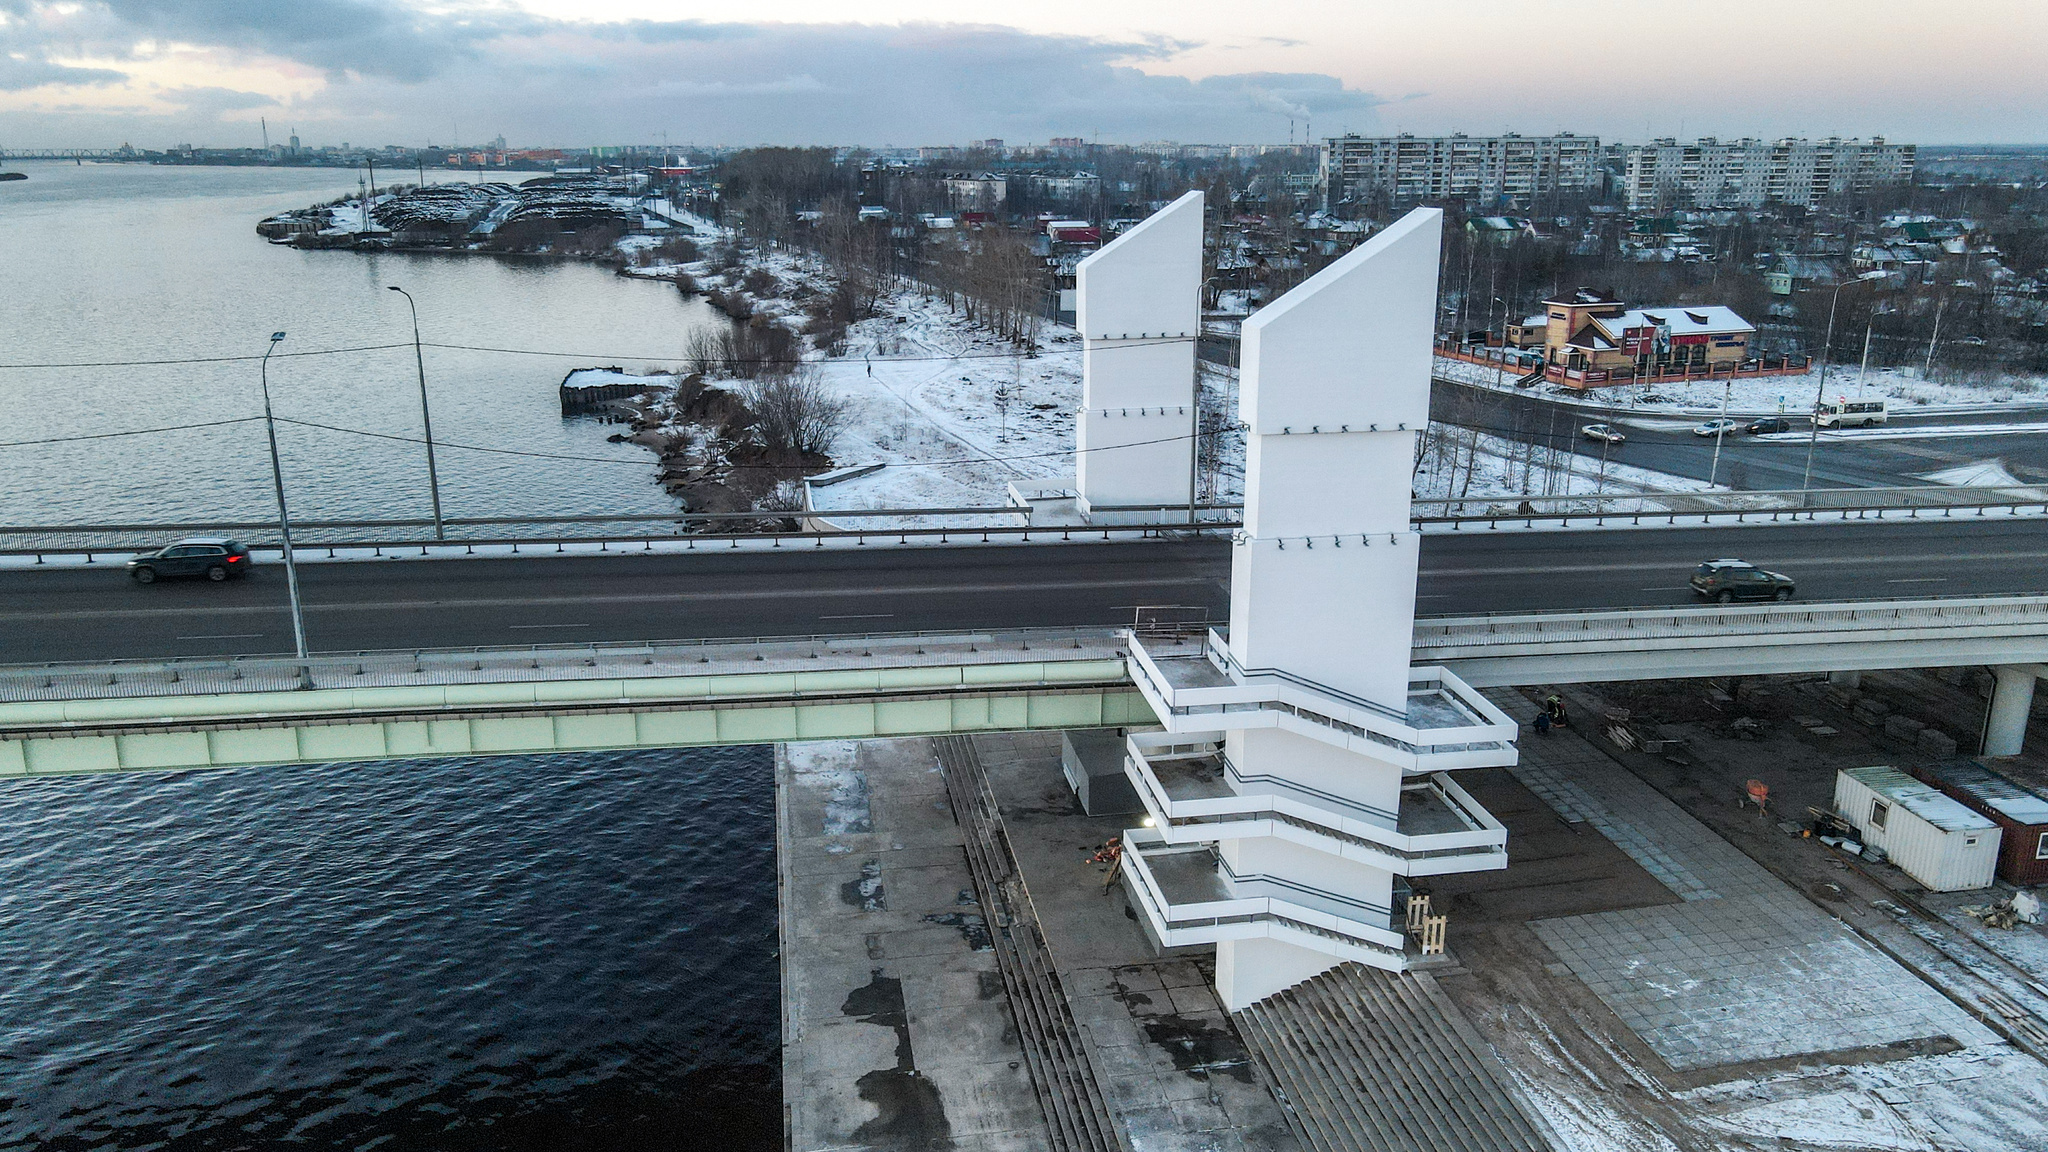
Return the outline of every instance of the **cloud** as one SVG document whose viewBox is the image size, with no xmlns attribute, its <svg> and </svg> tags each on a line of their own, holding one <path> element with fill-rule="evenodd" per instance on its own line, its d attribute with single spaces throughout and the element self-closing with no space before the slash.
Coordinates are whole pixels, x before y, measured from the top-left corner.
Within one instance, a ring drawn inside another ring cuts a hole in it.
<svg viewBox="0 0 2048 1152">
<path fill-rule="evenodd" d="M 437 75 L 463 60 L 474 60 L 487 44 L 508 36 L 531 35 L 549 23 L 513 10 L 480 7 L 426 10 L 389 0 L 102 0 L 96 5 L 138 36 L 260 53 L 287 59 L 327 71 L 418 81 Z"/>
<path fill-rule="evenodd" d="M 109 69 L 73 67 L 53 63 L 47 60 L 0 55 L 0 92 L 24 91 L 50 85 L 102 85 L 118 83 L 126 79 L 126 74 Z"/>
<path fill-rule="evenodd" d="M 216 87 L 185 87 L 160 91 L 158 95 L 164 101 L 192 112 L 215 115 L 225 112 L 277 106 L 281 102 L 266 94 Z"/>
<path fill-rule="evenodd" d="M 1200 45 L 1170 36 L 1103 37 L 1031 33 L 996 25 L 945 23 L 885 25 L 654 21 L 602 23 L 552 20 L 502 8 L 415 9 L 391 0 L 92 0 L 58 9 L 37 0 L 0 0 L 0 10 L 34 8 L 48 40 L 90 38 L 99 51 L 67 59 L 111 59 L 177 42 L 241 67 L 232 90 L 195 75 L 188 84 L 166 83 L 158 101 L 214 117 L 259 106 L 247 69 L 263 63 L 276 73 L 314 71 L 325 79 L 316 89 L 280 80 L 304 137 L 419 144 L 448 141 L 451 123 L 475 140 L 499 134 L 536 145 L 638 142 L 916 144 L 997 136 L 1021 141 L 1080 134 L 1110 142 L 1170 138 L 1191 141 L 1278 140 L 1283 118 L 1372 109 L 1381 99 L 1322 74 L 1252 73 L 1195 79 L 1158 73 Z M 147 139 L 146 121 L 123 133 Z M 0 135 L 12 115 L 0 111 Z"/>
</svg>

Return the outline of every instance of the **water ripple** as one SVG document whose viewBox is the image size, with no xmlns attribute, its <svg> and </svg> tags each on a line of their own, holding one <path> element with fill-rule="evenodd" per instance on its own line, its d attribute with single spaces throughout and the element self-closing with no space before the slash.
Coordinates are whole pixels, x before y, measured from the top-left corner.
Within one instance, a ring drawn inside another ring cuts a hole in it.
<svg viewBox="0 0 2048 1152">
<path fill-rule="evenodd" d="M 767 749 L 736 748 L 33 780 L 0 785 L 0 826 L 9 830 L 0 860 L 0 1148 L 240 1149 L 278 1144 L 347 1148 L 773 1148 L 780 1144 L 772 781 Z"/>
</svg>

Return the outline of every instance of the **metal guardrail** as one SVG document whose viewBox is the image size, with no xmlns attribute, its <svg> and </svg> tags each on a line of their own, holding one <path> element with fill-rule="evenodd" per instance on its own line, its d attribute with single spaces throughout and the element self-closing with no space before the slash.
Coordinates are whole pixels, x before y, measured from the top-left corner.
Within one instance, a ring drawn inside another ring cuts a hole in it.
<svg viewBox="0 0 2048 1152">
<path fill-rule="evenodd" d="M 310 552 L 363 549 L 400 555 L 420 547 L 473 549 L 485 545 L 597 545 L 606 550 L 671 542 L 693 547 L 739 546 L 740 541 L 803 544 L 841 539 L 859 543 L 935 539 L 940 543 L 990 541 L 1000 537 L 1081 540 L 1235 530 L 1242 527 L 1242 504 L 1197 504 L 1197 522 L 1186 523 L 1186 505 L 1136 505 L 1101 509 L 1116 513 L 1159 512 L 1160 524 L 1037 526 L 995 523 L 973 526 L 849 528 L 817 531 L 703 531 L 712 523 L 798 521 L 822 515 L 837 519 L 909 518 L 942 516 L 1017 517 L 1027 512 L 1015 506 L 772 512 L 585 515 L 457 518 L 444 521 L 458 535 L 436 540 L 431 519 L 298 520 L 293 526 L 295 545 Z M 1410 520 L 1420 530 L 1543 524 L 1593 526 L 1698 523 L 1806 520 L 1825 518 L 1881 519 L 1990 513 L 2048 515 L 2048 484 L 1980 488 L 1931 485 L 1882 488 L 1416 498 Z M 253 547 L 278 548 L 274 521 L 236 520 L 55 525 L 0 525 L 0 556 L 129 553 L 155 547 L 181 535 L 231 534 Z"/>
<path fill-rule="evenodd" d="M 2048 485 L 2020 485 L 1984 488 L 1933 485 L 1908 487 L 1704 492 L 1662 492 L 1579 495 L 1418 498 L 1412 501 L 1412 521 L 1418 526 L 1441 525 L 1576 522 L 1604 525 L 1610 521 L 1677 523 L 1696 516 L 1705 524 L 1717 517 L 1786 521 L 1827 517 L 1888 518 L 1895 514 L 1917 519 L 1922 512 L 1954 513 L 1995 511 L 2048 513 Z"/>
<path fill-rule="evenodd" d="M 318 652 L 303 660 L 288 654 L 0 665 L 0 702 L 278 691 L 304 686 L 361 688 L 433 684 L 515 683 L 542 680 L 609 680 L 692 675 L 818 671 L 855 667 L 1064 662 L 1120 655 L 1123 646 L 1118 628 L 1073 627 L 988 630 L 936 630 L 545 645 L 522 645 Z"/>
<path fill-rule="evenodd" d="M 1455 659 L 1448 651 L 1470 649 L 1479 652 L 1550 643 L 1578 645 L 1590 643 L 1748 640 L 1758 636 L 1781 637 L 1788 643 L 1828 642 L 1827 636 L 1927 629 L 1949 632 L 1978 626 L 2008 629 L 2018 625 L 2048 629 L 2048 593 L 2001 596 L 1971 596 L 1831 601 L 1819 604 L 1781 603 L 1588 610 L 1572 609 L 1416 619 L 1412 648 L 1432 658 Z"/>
<path fill-rule="evenodd" d="M 566 553 L 570 546 L 610 553 L 652 552 L 658 544 L 666 551 L 736 549 L 746 545 L 776 547 L 824 546 L 829 540 L 854 543 L 992 543 L 1002 539 L 1057 541 L 1178 538 L 1186 535 L 1234 531 L 1243 525 L 1235 519 L 1149 525 L 1012 525 L 854 528 L 816 531 L 707 533 L 678 530 L 666 533 L 632 532 L 433 537 L 430 522 L 423 533 L 330 538 L 293 526 L 294 547 L 300 557 L 336 557 L 344 550 L 383 556 L 474 554 L 478 548 L 508 550 L 518 554 Z M 271 551 L 281 547 L 278 538 L 264 526 L 210 524 L 206 525 L 122 526 L 114 532 L 84 533 L 72 528 L 40 530 L 50 538 L 31 542 L 21 539 L 22 529 L 0 528 L 0 556 L 35 557 L 82 555 L 89 560 L 126 556 L 160 546 L 181 535 L 234 533 L 247 546 Z M 782 518 L 756 513 L 746 519 L 765 520 Z"/>
</svg>

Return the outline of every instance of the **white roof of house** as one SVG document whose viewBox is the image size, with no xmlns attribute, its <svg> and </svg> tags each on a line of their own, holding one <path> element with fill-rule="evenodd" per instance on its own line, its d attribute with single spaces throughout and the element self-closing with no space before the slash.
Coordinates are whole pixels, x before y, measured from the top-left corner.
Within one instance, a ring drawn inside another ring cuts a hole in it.
<svg viewBox="0 0 2048 1152">
<path fill-rule="evenodd" d="M 1711 334 L 1755 331 L 1754 327 L 1731 309 L 1724 306 L 1695 306 L 1655 308 L 1636 308 L 1614 317 L 1593 317 L 1595 321 L 1612 334 L 1619 335 L 1627 329 L 1668 325 L 1672 335 Z"/>
<path fill-rule="evenodd" d="M 1921 782 L 1890 766 L 1875 766 L 1853 769 L 1843 769 L 1843 773 L 1942 831 L 1979 831 L 1997 828 L 1996 823 L 1972 810 L 1933 787 Z"/>
</svg>

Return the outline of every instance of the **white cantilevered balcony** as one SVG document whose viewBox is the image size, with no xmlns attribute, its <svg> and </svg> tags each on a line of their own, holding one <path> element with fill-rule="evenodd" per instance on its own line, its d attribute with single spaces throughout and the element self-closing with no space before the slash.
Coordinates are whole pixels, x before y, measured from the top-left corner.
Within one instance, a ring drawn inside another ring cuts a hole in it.
<svg viewBox="0 0 2048 1152">
<path fill-rule="evenodd" d="M 1389 909 L 1370 909 L 1337 895 L 1295 885 L 1295 899 L 1271 895 L 1237 896 L 1227 869 L 1214 850 L 1206 847 L 1171 845 L 1128 832 L 1123 862 L 1128 888 L 1161 946 L 1171 948 L 1259 938 L 1276 940 L 1386 970 L 1403 971 L 1421 954 Z"/>
<path fill-rule="evenodd" d="M 1212 629 L 1199 644 L 1185 636 L 1159 637 L 1134 632 L 1129 635 L 1133 680 L 1169 733 L 1276 727 L 1396 765 L 1411 775 L 1467 768 L 1508 766 L 1516 762 L 1517 723 L 1446 669 L 1411 668 L 1405 713 L 1275 669 L 1244 669 L 1236 663 L 1219 633 Z"/>
<path fill-rule="evenodd" d="M 1186 845 L 1243 837 L 1271 836 L 1409 877 L 1506 868 L 1506 829 L 1447 775 L 1438 773 L 1402 786 L 1398 811 L 1388 812 L 1276 777 L 1246 777 L 1221 749 L 1221 733 L 1196 734 L 1140 733 L 1126 737 L 1126 772 L 1153 822 L 1152 831 L 1167 844 Z"/>
</svg>

